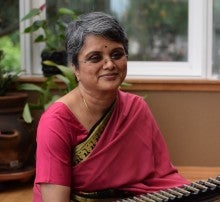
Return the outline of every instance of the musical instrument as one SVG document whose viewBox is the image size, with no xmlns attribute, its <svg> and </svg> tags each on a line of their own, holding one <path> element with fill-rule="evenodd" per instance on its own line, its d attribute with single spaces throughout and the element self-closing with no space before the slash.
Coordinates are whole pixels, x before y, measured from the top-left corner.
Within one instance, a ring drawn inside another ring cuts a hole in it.
<svg viewBox="0 0 220 202">
<path fill-rule="evenodd" d="M 184 185 L 180 187 L 176 187 L 169 189 L 163 190 L 156 192 L 141 195 L 123 199 L 117 200 L 117 202 L 209 202 L 214 201 L 218 199 L 220 199 L 220 176 L 219 176 L 214 179 L 215 178 L 209 178 L 207 181 L 201 180 L 197 182 L 193 182 L 188 185 Z"/>
</svg>

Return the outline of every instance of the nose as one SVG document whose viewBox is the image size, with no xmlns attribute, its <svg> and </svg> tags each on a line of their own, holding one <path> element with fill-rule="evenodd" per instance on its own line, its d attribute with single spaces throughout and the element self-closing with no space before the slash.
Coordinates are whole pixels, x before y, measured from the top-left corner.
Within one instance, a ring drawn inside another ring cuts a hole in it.
<svg viewBox="0 0 220 202">
<path fill-rule="evenodd" d="M 113 62 L 113 61 L 110 57 L 106 57 L 104 60 L 104 63 L 106 63 L 110 61 Z"/>
<path fill-rule="evenodd" d="M 113 60 L 109 57 L 105 58 L 104 61 L 103 68 L 114 68 L 115 64 Z"/>
</svg>

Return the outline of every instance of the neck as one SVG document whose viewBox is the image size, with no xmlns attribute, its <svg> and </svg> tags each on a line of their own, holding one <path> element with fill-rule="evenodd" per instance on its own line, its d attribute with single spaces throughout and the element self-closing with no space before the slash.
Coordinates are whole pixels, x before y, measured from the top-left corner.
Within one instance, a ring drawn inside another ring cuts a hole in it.
<svg viewBox="0 0 220 202">
<path fill-rule="evenodd" d="M 106 111 L 112 104 L 115 100 L 117 96 L 117 92 L 103 93 L 98 93 L 100 94 L 90 92 L 83 88 L 84 87 L 78 86 L 78 90 L 80 95 L 82 99 L 82 101 L 84 105 L 90 112 L 90 113 L 101 114 L 105 113 Z"/>
</svg>

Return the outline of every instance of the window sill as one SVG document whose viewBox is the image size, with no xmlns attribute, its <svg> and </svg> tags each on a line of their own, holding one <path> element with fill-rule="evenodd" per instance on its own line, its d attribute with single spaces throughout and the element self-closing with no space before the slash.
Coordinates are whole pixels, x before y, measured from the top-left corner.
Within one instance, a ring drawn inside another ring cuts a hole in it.
<svg viewBox="0 0 220 202">
<path fill-rule="evenodd" d="M 130 78 L 126 78 L 125 82 L 132 85 L 124 86 L 122 88 L 123 90 L 136 91 L 191 91 L 216 92 L 220 92 L 220 80 L 195 79 L 148 79 Z M 40 84 L 46 79 L 43 77 L 35 77 L 33 76 L 27 77 L 28 76 L 19 78 L 19 82 L 22 83 L 31 83 Z M 61 83 L 62 84 L 63 83 L 59 81 L 59 83 Z"/>
<path fill-rule="evenodd" d="M 143 79 L 128 78 L 125 82 L 126 82 L 130 84 L 133 84 L 127 87 L 123 87 L 123 89 L 131 91 L 182 91 L 199 91 L 216 92 L 220 92 L 220 80 L 216 80 L 198 79 Z"/>
</svg>

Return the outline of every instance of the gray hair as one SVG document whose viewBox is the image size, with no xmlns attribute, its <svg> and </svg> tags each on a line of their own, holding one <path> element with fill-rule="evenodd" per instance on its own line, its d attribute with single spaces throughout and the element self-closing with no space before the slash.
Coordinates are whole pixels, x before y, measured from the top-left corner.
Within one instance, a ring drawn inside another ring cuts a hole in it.
<svg viewBox="0 0 220 202">
<path fill-rule="evenodd" d="M 128 39 L 124 31 L 124 30 L 116 19 L 110 15 L 107 14 L 102 12 L 90 12 L 92 13 L 83 14 L 78 17 L 77 20 L 70 22 L 67 28 L 66 39 L 66 47 L 68 62 L 75 65 L 77 69 L 78 67 L 78 54 L 84 43 L 85 37 L 89 35 L 92 35 L 101 36 L 108 39 L 122 44 L 125 50 L 126 54 L 128 54 Z"/>
</svg>

